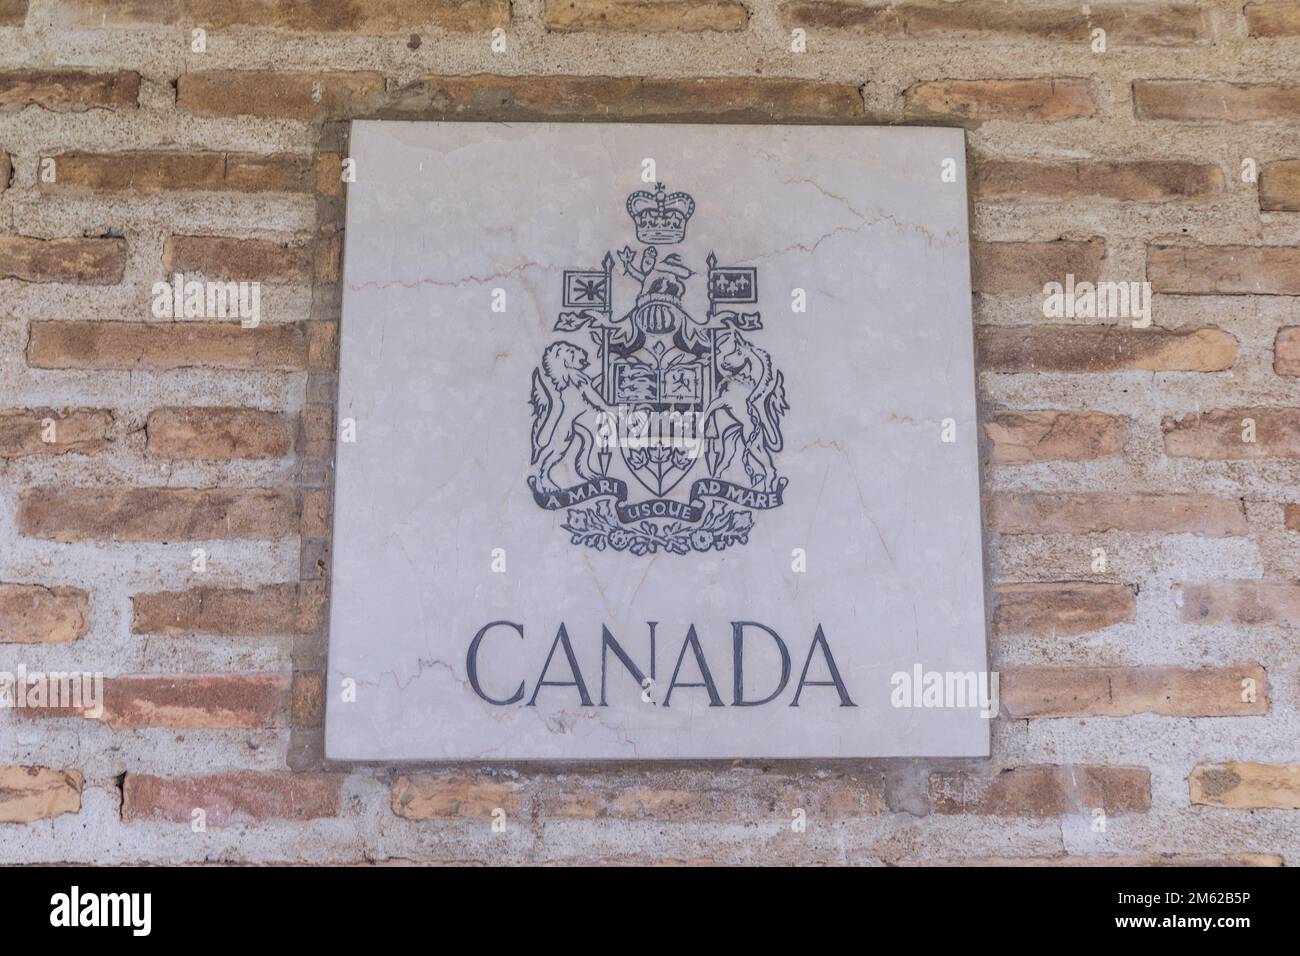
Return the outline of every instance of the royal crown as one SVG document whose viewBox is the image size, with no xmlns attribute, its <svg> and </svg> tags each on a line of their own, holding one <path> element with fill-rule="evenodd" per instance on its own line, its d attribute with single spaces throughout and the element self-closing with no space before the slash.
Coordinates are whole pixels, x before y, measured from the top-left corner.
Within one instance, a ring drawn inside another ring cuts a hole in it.
<svg viewBox="0 0 1300 956">
<path fill-rule="evenodd" d="M 657 183 L 654 193 L 642 190 L 632 193 L 627 200 L 626 208 L 634 223 L 638 241 L 648 244 L 670 244 L 684 241 L 687 222 L 693 213 L 695 205 L 691 196 L 683 192 L 667 194 L 663 183 Z"/>
</svg>

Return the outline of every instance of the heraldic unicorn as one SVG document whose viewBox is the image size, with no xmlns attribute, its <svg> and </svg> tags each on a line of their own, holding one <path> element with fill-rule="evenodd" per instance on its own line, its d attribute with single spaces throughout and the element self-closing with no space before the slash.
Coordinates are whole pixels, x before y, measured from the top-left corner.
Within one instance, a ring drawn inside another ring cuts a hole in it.
<svg viewBox="0 0 1300 956">
<path fill-rule="evenodd" d="M 719 267 L 712 252 L 706 259 L 707 312 L 699 319 L 686 309 L 687 282 L 696 274 L 677 253 L 660 250 L 683 242 L 696 203 L 684 192 L 667 193 L 661 182 L 653 191 L 634 191 L 626 203 L 641 251 L 626 246 L 614 256 L 606 252 L 600 269 L 564 271 L 562 309 L 553 330 L 571 336 L 586 328 L 594 352 L 563 337 L 547 346 L 531 379 L 532 451 L 528 483 L 537 504 L 548 511 L 563 509 L 573 544 L 638 554 L 703 552 L 746 543 L 754 523 L 753 512 L 781 506 L 787 479 L 778 474 L 776 456 L 783 450 L 782 417 L 788 409 L 783 376 L 766 352 L 747 337 L 763 328 L 759 312 L 737 312 L 734 308 L 758 303 L 756 267 Z M 615 284 L 640 289 L 631 308 L 621 313 L 615 305 Z M 636 487 L 651 497 L 632 501 Z"/>
</svg>

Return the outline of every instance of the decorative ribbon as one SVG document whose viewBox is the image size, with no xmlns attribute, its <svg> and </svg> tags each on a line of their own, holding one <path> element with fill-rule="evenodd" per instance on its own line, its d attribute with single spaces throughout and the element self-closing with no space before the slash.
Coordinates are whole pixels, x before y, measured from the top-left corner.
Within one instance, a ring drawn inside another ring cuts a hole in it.
<svg viewBox="0 0 1300 956">
<path fill-rule="evenodd" d="M 781 506 L 787 479 L 779 479 L 777 489 L 773 491 L 760 491 L 719 479 L 708 478 L 695 480 L 691 486 L 689 503 L 673 499 L 655 498 L 628 504 L 628 483 L 616 478 L 599 477 L 571 487 L 550 492 L 533 490 L 534 501 L 542 508 L 553 511 L 571 507 L 604 497 L 613 497 L 615 512 L 621 524 L 631 524 L 651 518 L 679 519 L 693 524 L 701 520 L 707 506 L 706 499 L 720 499 L 744 508 L 766 510 Z"/>
</svg>

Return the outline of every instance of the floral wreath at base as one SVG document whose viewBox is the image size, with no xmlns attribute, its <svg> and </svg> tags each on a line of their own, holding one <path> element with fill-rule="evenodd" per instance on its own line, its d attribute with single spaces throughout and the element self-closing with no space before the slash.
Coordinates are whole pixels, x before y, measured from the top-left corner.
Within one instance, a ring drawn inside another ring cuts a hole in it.
<svg viewBox="0 0 1300 956">
<path fill-rule="evenodd" d="M 733 544 L 745 544 L 754 524 L 751 511 L 731 509 L 725 502 L 714 501 L 701 521 L 694 525 L 676 521 L 660 527 L 648 520 L 636 525 L 625 525 L 618 521 L 609 502 L 601 501 L 589 508 L 568 510 L 562 527 L 571 533 L 573 544 L 586 546 L 602 552 L 608 547 L 616 551 L 629 551 L 636 555 L 655 554 L 662 548 L 669 553 L 686 554 L 695 551 L 723 550 Z"/>
</svg>

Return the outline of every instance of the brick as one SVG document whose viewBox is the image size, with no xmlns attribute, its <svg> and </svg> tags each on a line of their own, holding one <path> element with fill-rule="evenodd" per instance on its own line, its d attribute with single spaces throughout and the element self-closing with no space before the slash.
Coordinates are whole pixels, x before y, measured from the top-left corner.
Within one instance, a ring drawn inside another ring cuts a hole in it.
<svg viewBox="0 0 1300 956">
<path fill-rule="evenodd" d="M 422 773 L 398 777 L 391 787 L 391 807 L 394 814 L 407 820 L 423 820 L 461 817 L 491 819 L 494 809 L 501 808 L 510 817 L 519 816 L 524 794 L 523 785 L 515 781 L 459 774 Z"/>
<path fill-rule="evenodd" d="M 290 720 L 293 727 L 318 727 L 323 725 L 325 708 L 326 678 L 324 672 L 295 672 L 291 689 Z"/>
<path fill-rule="evenodd" d="M 1277 212 L 1300 212 L 1300 160 L 1288 159 L 1264 164 L 1260 169 L 1259 190 L 1259 203 L 1262 211 Z"/>
<path fill-rule="evenodd" d="M 975 121 L 1000 120 L 1019 122 L 1048 122 L 1092 116 L 1096 113 L 1097 107 L 1089 82 L 1079 79 L 947 80 L 917 82 L 904 92 L 904 113 L 910 118 L 970 120 Z"/>
<path fill-rule="evenodd" d="M 763 120 L 848 119 L 864 117 L 864 103 L 856 85 L 781 78 L 756 79 L 727 77 L 679 80 L 645 78 L 642 85 L 643 115 L 647 118 L 676 118 L 701 117 Z"/>
<path fill-rule="evenodd" d="M 305 369 L 309 360 L 308 331 L 301 325 L 280 324 L 243 328 L 236 322 L 127 322 L 76 320 L 72 321 L 40 321 L 31 323 L 27 354 L 28 365 L 41 368 L 110 369 L 167 369 L 201 367 L 295 371 Z"/>
<path fill-rule="evenodd" d="M 681 789 L 659 786 L 631 786 L 614 789 L 595 787 L 544 794 L 542 815 L 548 818 L 651 820 L 659 822 L 683 822 L 704 819 L 716 820 L 734 818 L 740 815 L 735 793 L 730 800 L 718 801 L 718 794 L 699 789 Z"/>
<path fill-rule="evenodd" d="M 109 73 L 96 73 L 70 69 L 20 69 L 0 71 L 0 113 L 15 113 L 31 105 L 57 112 L 81 112 L 96 108 L 124 110 L 137 108 L 141 77 L 138 72 L 125 70 Z"/>
<path fill-rule="evenodd" d="M 150 455 L 161 458 L 217 460 L 279 458 L 289 454 L 292 449 L 293 435 L 287 415 L 252 408 L 191 406 L 159 408 L 149 414 L 146 424 L 147 448 Z"/>
<path fill-rule="evenodd" d="M 1251 122 L 1300 123 L 1300 86 L 1291 84 L 1257 84 L 1186 80 L 1140 80 L 1133 83 L 1135 113 L 1139 119 L 1157 119 L 1238 123 Z"/>
<path fill-rule="evenodd" d="M 309 245 L 286 244 L 271 240 L 205 236 L 170 236 L 165 240 L 162 259 L 164 272 L 169 275 L 179 272 L 183 274 L 197 273 L 210 278 L 285 284 L 311 282 L 314 276 L 313 248 Z"/>
<path fill-rule="evenodd" d="M 1215 327 L 1198 327 L 1133 329 L 1127 325 L 1073 325 L 1051 326 L 1036 325 L 1011 327 L 985 326 L 976 330 L 980 371 L 1002 373 L 1045 372 L 1105 372 L 1129 370 L 1214 372 L 1232 368 L 1237 356 L 1237 339 L 1229 333 Z"/>
<path fill-rule="evenodd" d="M 1189 623 L 1219 624 L 1223 623 L 1300 625 L 1300 583 L 1289 581 L 1220 581 L 1186 585 L 1183 590 L 1182 621 Z"/>
<path fill-rule="evenodd" d="M 385 90 L 384 75 L 377 72 L 295 73 L 228 70 L 185 73 L 178 78 L 176 106 L 180 110 L 198 115 L 217 116 L 251 116 L 309 121 L 369 114 L 376 109 Z"/>
<path fill-rule="evenodd" d="M 39 181 L 40 190 L 49 193 L 84 196 L 111 193 L 150 196 L 176 191 L 193 191 L 255 193 L 307 193 L 313 190 L 315 177 L 310 156 L 290 154 L 265 155 L 222 152 L 127 151 L 114 153 L 67 152 L 50 157 L 54 160 L 55 181 Z"/>
<path fill-rule="evenodd" d="M 329 539 L 332 535 L 331 510 L 331 494 L 324 490 L 310 490 L 303 493 L 303 510 L 301 534 L 304 539 Z"/>
<path fill-rule="evenodd" d="M 250 589 L 207 587 L 133 595 L 132 633 L 168 636 L 266 636 L 291 635 L 298 630 L 298 586 L 291 583 L 266 585 Z"/>
<path fill-rule="evenodd" d="M 1284 526 L 1287 530 L 1296 531 L 1300 531 L 1300 504 L 1288 504 L 1284 506 Z"/>
<path fill-rule="evenodd" d="M 1217 717 L 1267 714 L 1269 706 L 1266 673 L 1258 663 L 1248 663 L 1234 666 L 1195 668 L 1150 666 L 1138 667 L 1021 667 L 1000 671 L 1000 699 L 1003 712 L 1012 718 L 1117 717 L 1145 714 L 1180 717 Z M 1242 681 L 1254 680 L 1254 695 L 1248 694 Z"/>
<path fill-rule="evenodd" d="M 812 826 L 834 820 L 878 816 L 887 810 L 882 779 L 878 776 L 836 772 L 813 778 L 771 773 L 732 772 L 714 774 L 705 779 L 687 774 L 667 772 L 636 775 L 621 779 L 568 777 L 559 783 L 544 778 L 534 781 L 536 812 L 541 818 L 647 820 L 664 823 L 714 822 L 730 820 L 759 821 L 766 819 L 788 822 L 793 808 L 803 808 Z"/>
<path fill-rule="evenodd" d="M 331 457 L 334 443 L 334 406 L 316 403 L 312 403 L 305 406 L 302 417 L 302 425 L 304 445 L 303 454 L 307 457 Z"/>
<path fill-rule="evenodd" d="M 40 408 L 0 410 L 0 460 L 31 456 L 46 456 L 73 453 L 90 455 L 103 450 L 109 443 L 108 431 L 113 421 L 112 412 L 101 409 L 63 409 Z"/>
<path fill-rule="evenodd" d="M 729 119 L 737 121 L 803 121 L 865 119 L 864 102 L 855 84 L 780 78 L 720 77 L 692 79 L 661 79 L 628 77 L 504 76 L 482 74 L 470 76 L 426 76 L 399 94 L 384 115 L 394 118 L 488 119 L 494 121 L 526 121 L 562 117 L 640 119 Z"/>
<path fill-rule="evenodd" d="M 1186 414 L 1180 420 L 1168 415 L 1161 420 L 1166 453 L 1173 457 L 1187 457 L 1212 460 L 1300 459 L 1300 408 L 1256 408 L 1242 407 Z M 1242 440 L 1247 428 L 1242 424 L 1248 419 L 1254 422 L 1254 442 Z"/>
<path fill-rule="evenodd" d="M 467 76 L 427 75 L 398 93 L 392 112 L 396 116 L 416 115 L 450 119 L 497 119 L 501 121 L 521 121 L 562 117 L 642 116 L 643 110 L 643 80 L 638 78 L 563 76 L 506 76 L 479 74 Z"/>
<path fill-rule="evenodd" d="M 1243 762 L 1233 762 L 1220 765 L 1202 764 L 1196 766 L 1188 778 L 1191 804 L 1243 809 L 1276 809 L 1291 810 L 1300 809 L 1300 764 L 1270 764 Z"/>
<path fill-rule="evenodd" d="M 1279 37 L 1300 36 L 1300 3 L 1268 0 L 1265 2 L 1255 2 L 1247 3 L 1244 9 L 1249 35 L 1259 37 Z"/>
<path fill-rule="evenodd" d="M 736 0 L 545 0 L 544 27 L 551 32 L 610 31 L 651 33 L 666 32 L 739 31 L 748 29 L 749 13 L 745 6 Z"/>
<path fill-rule="evenodd" d="M 46 239 L 23 236 L 0 236 L 0 278 L 12 278 L 34 283 L 53 282 L 94 285 L 117 284 L 123 279 L 126 262 L 126 241 L 121 238 L 60 238 Z"/>
<path fill-rule="evenodd" d="M 81 808 L 81 795 L 84 779 L 80 771 L 27 766 L 0 766 L 0 823 L 26 823 L 67 814 L 78 814 Z"/>
<path fill-rule="evenodd" d="M 30 488 L 20 493 L 18 524 L 20 534 L 59 541 L 111 540 L 116 541 L 274 540 L 298 533 L 297 507 L 292 493 L 270 489 L 113 488 L 99 487 Z"/>
<path fill-rule="evenodd" d="M 102 720 L 116 730 L 151 728 L 188 729 L 270 729 L 284 726 L 290 675 L 279 673 L 223 673 L 219 674 L 127 675 L 103 678 L 103 713 L 96 718 L 75 707 L 26 707 L 15 710 L 15 714 L 26 719 L 90 718 Z"/>
<path fill-rule="evenodd" d="M 342 180 L 342 161 L 344 157 L 338 153 L 323 153 L 316 154 L 316 173 L 315 192 L 320 196 L 325 196 L 333 198 L 342 198 L 344 194 L 344 184 Z"/>
<path fill-rule="evenodd" d="M 1043 287 L 1049 282 L 1065 283 L 1066 274 L 1073 274 L 1077 281 L 1098 282 L 1106 257 L 1106 244 L 1100 238 L 1084 241 L 1057 240 L 1048 242 L 972 242 L 972 291 L 989 294 L 1042 294 Z"/>
<path fill-rule="evenodd" d="M 79 588 L 63 586 L 49 587 L 38 585 L 0 583 L 0 643 L 34 644 L 39 643 L 66 643 L 78 640 L 89 631 L 90 594 Z"/>
<path fill-rule="evenodd" d="M 333 321 L 313 321 L 304 324 L 308 342 L 308 367 L 312 370 L 334 370 L 337 366 L 338 344 L 338 323 Z"/>
<path fill-rule="evenodd" d="M 1189 3 L 1093 3 L 1086 14 L 1077 5 L 1057 4 L 1012 5 L 995 0 L 968 0 L 959 4 L 905 2 L 896 4 L 841 2 L 837 0 L 796 0 L 781 6 L 782 24 L 787 28 L 815 28 L 908 39 L 1029 38 L 1087 44 L 1093 28 L 1105 28 L 1110 43 L 1142 45 L 1186 45 L 1208 42 L 1213 36 L 1208 14 Z"/>
<path fill-rule="evenodd" d="M 296 626 L 297 632 L 306 634 L 319 631 L 323 627 L 328 606 L 329 590 L 328 581 L 323 579 L 301 580 L 298 586 L 298 616 Z"/>
<path fill-rule="evenodd" d="M 121 817 L 127 823 L 138 821 L 192 823 L 195 809 L 204 810 L 204 825 L 211 827 L 251 824 L 267 820 L 289 820 L 300 821 L 338 816 L 342 775 L 275 772 L 235 771 L 207 775 L 167 778 L 145 774 L 127 773 L 123 779 Z"/>
<path fill-rule="evenodd" d="M 75 28 L 114 28 L 160 26 L 202 26 L 210 31 L 244 27 L 299 33 L 311 33 L 376 35 L 418 33 L 430 28 L 459 32 L 486 32 L 510 22 L 509 0 L 349 0 L 345 2 L 271 2 L 233 3 L 228 0 L 134 0 L 126 4 L 113 0 L 61 0 L 49 13 L 56 26 Z"/>
<path fill-rule="evenodd" d="M 313 280 L 321 284 L 331 284 L 340 282 L 341 273 L 342 242 L 338 234 L 323 236 L 313 243 L 311 248 L 312 258 Z"/>
<path fill-rule="evenodd" d="M 1089 816 L 1099 807 L 1108 815 L 1146 812 L 1151 806 L 1150 773 L 1144 768 L 1042 765 L 1008 768 L 994 775 L 964 771 L 936 772 L 930 775 L 930 790 L 934 811 L 939 814 L 1042 818 L 1070 815 Z"/>
<path fill-rule="evenodd" d="M 1300 326 L 1291 326 L 1280 329 L 1275 337 L 1274 350 L 1274 371 L 1280 375 L 1300 376 Z"/>
<path fill-rule="evenodd" d="M 1133 623 L 1136 618 L 1136 604 L 1134 588 L 1124 584 L 1081 582 L 1002 583 L 994 587 L 994 630 L 997 635 L 1028 634 L 1051 636 L 1071 636 L 1103 629 L 1119 623 Z"/>
<path fill-rule="evenodd" d="M 0 0 L 0 26 L 15 26 L 20 27 L 25 23 L 29 0 Z"/>
<path fill-rule="evenodd" d="M 984 429 L 992 445 L 992 460 L 997 464 L 1026 464 L 1045 461 L 1085 461 L 1120 453 L 1128 422 L 1124 419 L 1102 413 L 1043 410 L 1039 411 L 1008 411 L 996 413 L 985 422 Z"/>
<path fill-rule="evenodd" d="M 989 530 L 1010 534 L 1096 533 L 1110 531 L 1142 533 L 1191 533 L 1214 537 L 1246 535 L 1248 528 L 1243 504 L 1239 499 L 1197 494 L 1084 492 L 998 492 L 989 496 L 986 505 L 986 518 Z"/>
<path fill-rule="evenodd" d="M 1224 187 L 1223 174 L 1217 165 L 1171 161 L 1096 162 L 1092 161 L 1044 162 L 1013 160 L 982 161 L 975 167 L 974 194 L 978 202 L 1016 202 L 1031 201 L 1054 202 L 1073 199 L 1102 199 L 1151 203 L 1190 199 L 1206 199 L 1220 195 Z"/>
<path fill-rule="evenodd" d="M 529 814 L 540 819 L 625 820 L 678 823 L 773 819 L 788 823 L 793 808 L 804 808 L 812 825 L 832 820 L 882 815 L 887 810 L 881 776 L 837 771 L 816 777 L 740 770 L 704 775 L 684 770 L 590 775 L 576 774 L 500 780 L 483 776 L 471 777 L 456 772 L 420 774 L 399 779 L 393 789 L 393 812 L 410 819 L 431 819 L 461 816 L 488 818 L 493 808 L 500 807 L 510 815 Z"/>
<path fill-rule="evenodd" d="M 1187 294 L 1300 295 L 1300 246 L 1147 246 L 1147 276 L 1154 291 Z"/>
</svg>

